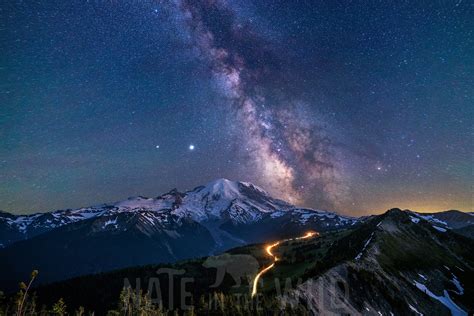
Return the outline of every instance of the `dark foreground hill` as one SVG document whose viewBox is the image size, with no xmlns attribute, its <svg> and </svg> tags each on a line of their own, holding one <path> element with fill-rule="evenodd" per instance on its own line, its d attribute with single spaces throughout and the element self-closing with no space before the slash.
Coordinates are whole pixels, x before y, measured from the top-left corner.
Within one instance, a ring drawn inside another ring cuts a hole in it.
<svg viewBox="0 0 474 316">
<path fill-rule="evenodd" d="M 81 277 L 41 287 L 36 289 L 40 305 L 45 304 L 50 306 L 62 296 L 71 310 L 83 305 L 88 310 L 95 310 L 100 315 L 119 307 L 119 298 L 124 285 L 150 293 L 150 300 L 164 308 L 181 309 L 191 305 L 201 314 L 257 314 L 263 311 L 270 312 L 286 311 L 290 314 L 306 314 L 325 315 L 329 314 L 374 315 L 466 315 L 474 310 L 474 269 L 474 245 L 472 240 L 448 230 L 441 230 L 431 222 L 411 212 L 394 209 L 382 215 L 374 216 L 357 226 L 321 234 L 318 238 L 282 242 L 273 252 L 279 259 L 271 269 L 263 275 L 256 297 L 250 298 L 252 280 L 258 270 L 271 264 L 271 259 L 266 252 L 265 245 L 257 244 L 233 249 L 220 256 L 197 259 L 170 265 L 155 265 L 119 270 L 108 273 Z M 215 305 L 215 296 L 225 302 L 225 306 Z"/>
</svg>

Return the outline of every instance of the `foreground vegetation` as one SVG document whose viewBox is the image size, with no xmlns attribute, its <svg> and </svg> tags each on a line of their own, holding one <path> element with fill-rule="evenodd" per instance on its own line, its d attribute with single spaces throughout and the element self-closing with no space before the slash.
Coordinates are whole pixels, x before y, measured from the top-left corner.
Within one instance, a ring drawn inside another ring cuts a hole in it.
<svg viewBox="0 0 474 316">
<path fill-rule="evenodd" d="M 214 292 L 206 296 L 202 294 L 196 303 L 191 297 L 188 305 L 181 304 L 181 308 L 169 309 L 164 307 L 162 302 L 155 304 L 149 294 L 134 290 L 130 287 L 124 287 L 117 299 L 116 308 L 108 310 L 103 314 L 110 316 L 170 316 L 181 315 L 185 316 L 200 315 L 234 315 L 239 316 L 262 315 L 293 315 L 302 316 L 310 315 L 303 305 L 292 306 L 288 304 L 284 305 L 276 296 L 270 297 L 260 296 L 255 299 L 249 299 L 244 296 L 219 292 Z M 87 315 L 96 315 L 95 311 L 87 311 L 82 305 L 74 309 L 68 308 L 67 304 L 63 298 L 59 298 L 56 303 L 49 306 L 43 305 L 39 307 L 37 295 L 31 293 L 31 286 L 38 274 L 36 270 L 31 273 L 31 278 L 28 284 L 21 282 L 20 289 L 16 295 L 8 298 L 0 291 L 0 316 L 14 315 L 19 316 L 72 315 L 80 316 Z"/>
</svg>

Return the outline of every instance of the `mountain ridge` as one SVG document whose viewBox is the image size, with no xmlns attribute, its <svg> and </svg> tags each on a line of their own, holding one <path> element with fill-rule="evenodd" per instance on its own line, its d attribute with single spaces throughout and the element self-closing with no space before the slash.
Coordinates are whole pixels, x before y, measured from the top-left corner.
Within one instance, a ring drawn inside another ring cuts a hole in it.
<svg viewBox="0 0 474 316">
<path fill-rule="evenodd" d="M 433 227 L 433 223 L 426 221 L 413 221 L 412 212 L 394 209 L 375 217 L 345 237 L 335 242 L 328 260 L 348 247 L 344 239 L 356 244 L 357 251 L 346 255 L 325 268 L 316 266 L 306 272 L 307 281 L 297 287 L 287 298 L 291 302 L 296 303 L 304 301 L 313 314 L 364 314 L 369 315 L 408 314 L 467 315 L 474 307 L 469 299 L 472 295 L 473 273 L 474 259 L 472 255 L 473 247 L 472 241 L 451 231 L 441 231 Z M 335 304 L 314 304 L 314 302 L 332 302 Z"/>
</svg>

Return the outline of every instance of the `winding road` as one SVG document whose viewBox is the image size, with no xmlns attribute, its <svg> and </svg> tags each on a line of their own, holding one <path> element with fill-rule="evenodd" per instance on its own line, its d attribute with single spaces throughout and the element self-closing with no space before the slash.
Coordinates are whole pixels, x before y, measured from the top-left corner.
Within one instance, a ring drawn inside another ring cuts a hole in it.
<svg viewBox="0 0 474 316">
<path fill-rule="evenodd" d="M 272 249 L 284 242 L 292 241 L 296 240 L 307 239 L 319 234 L 319 233 L 311 231 L 312 232 L 308 232 L 304 235 L 299 237 L 281 240 L 274 243 L 266 246 L 265 250 L 268 255 L 268 256 L 273 257 L 273 262 L 268 266 L 262 269 L 255 277 L 253 281 L 253 284 L 251 296 L 253 297 L 257 294 L 257 290 L 258 282 L 262 275 L 274 267 L 276 263 L 279 259 L 277 256 L 272 253 Z"/>
</svg>

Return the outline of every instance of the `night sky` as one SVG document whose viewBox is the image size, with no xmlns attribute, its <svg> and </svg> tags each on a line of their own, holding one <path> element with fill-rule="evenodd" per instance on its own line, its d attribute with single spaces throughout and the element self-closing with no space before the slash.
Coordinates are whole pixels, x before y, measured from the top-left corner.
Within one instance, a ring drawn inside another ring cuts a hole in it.
<svg viewBox="0 0 474 316">
<path fill-rule="evenodd" d="M 267 1 L 220 0 L 130 1 L 62 1 L 3 1 L 0 8 L 0 209 L 20 213 L 80 207 L 121 200 L 134 195 L 155 197 L 175 187 L 183 191 L 219 178 L 254 182 L 273 195 L 298 205 L 356 215 L 382 212 L 391 207 L 409 208 L 416 211 L 473 210 L 474 6 L 472 1 Z"/>
</svg>

